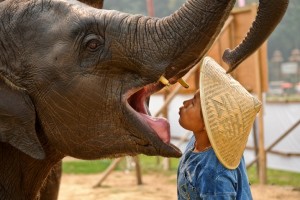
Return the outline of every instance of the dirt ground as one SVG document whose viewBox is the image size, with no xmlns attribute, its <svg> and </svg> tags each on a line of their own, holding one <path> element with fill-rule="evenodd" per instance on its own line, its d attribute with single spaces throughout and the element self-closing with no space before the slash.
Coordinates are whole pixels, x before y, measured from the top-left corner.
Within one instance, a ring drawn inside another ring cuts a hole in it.
<svg viewBox="0 0 300 200">
<path fill-rule="evenodd" d="M 110 200 L 177 200 L 176 191 L 176 175 L 168 176 L 161 174 L 143 174 L 142 179 L 143 185 L 137 185 L 137 180 L 134 172 L 124 173 L 126 172 L 117 172 L 113 171 L 103 183 L 101 187 L 97 188 L 92 187 L 99 181 L 102 174 L 84 175 L 68 175 L 64 174 L 62 178 L 61 188 L 59 196 L 59 200 L 97 200 L 101 199 Z M 252 185 L 251 188 L 254 200 L 300 200 L 300 188 L 272 186 Z"/>
</svg>

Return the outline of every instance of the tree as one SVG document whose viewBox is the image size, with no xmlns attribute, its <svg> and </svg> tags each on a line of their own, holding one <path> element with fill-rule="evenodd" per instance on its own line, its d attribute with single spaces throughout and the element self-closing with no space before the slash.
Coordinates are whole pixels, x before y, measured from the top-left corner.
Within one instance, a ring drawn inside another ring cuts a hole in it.
<svg viewBox="0 0 300 200">
<path fill-rule="evenodd" d="M 300 48 L 300 14 L 299 16 L 300 10 L 300 1 L 298 0 L 290 0 L 290 5 L 289 3 L 288 9 L 282 21 L 281 22 L 272 34 L 269 39 L 268 46 L 269 49 L 268 54 L 270 59 L 272 55 L 275 50 L 280 50 L 282 53 L 284 58 L 285 58 L 289 57 L 291 50 L 295 48 Z"/>
</svg>

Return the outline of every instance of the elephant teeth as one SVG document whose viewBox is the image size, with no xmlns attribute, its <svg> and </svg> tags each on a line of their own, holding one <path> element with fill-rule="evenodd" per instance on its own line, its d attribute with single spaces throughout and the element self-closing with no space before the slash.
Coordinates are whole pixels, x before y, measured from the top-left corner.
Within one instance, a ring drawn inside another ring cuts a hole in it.
<svg viewBox="0 0 300 200">
<path fill-rule="evenodd" d="M 163 76 L 162 75 L 159 79 L 160 82 L 166 86 L 170 86 L 170 84 L 168 80 Z"/>
<path fill-rule="evenodd" d="M 179 80 L 178 78 L 178 83 L 179 83 L 185 88 L 189 88 L 189 86 L 181 77 Z"/>
</svg>

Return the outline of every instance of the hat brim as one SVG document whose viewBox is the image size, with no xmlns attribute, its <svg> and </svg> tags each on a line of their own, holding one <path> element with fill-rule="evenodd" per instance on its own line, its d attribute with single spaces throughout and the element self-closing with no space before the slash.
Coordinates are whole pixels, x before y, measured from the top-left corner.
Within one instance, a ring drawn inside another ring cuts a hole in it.
<svg viewBox="0 0 300 200">
<path fill-rule="evenodd" d="M 202 112 L 207 133 L 211 144 L 219 161 L 228 169 L 235 169 L 239 164 L 245 148 L 254 121 L 257 113 L 260 109 L 261 103 L 244 88 L 240 83 L 235 80 L 217 63 L 211 57 L 205 57 L 201 66 L 200 73 L 200 91 Z"/>
</svg>

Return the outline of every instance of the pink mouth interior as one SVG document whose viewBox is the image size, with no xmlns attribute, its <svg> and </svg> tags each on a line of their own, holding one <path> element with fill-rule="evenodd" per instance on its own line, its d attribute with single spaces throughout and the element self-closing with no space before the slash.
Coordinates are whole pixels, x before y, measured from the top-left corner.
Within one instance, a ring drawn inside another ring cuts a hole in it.
<svg viewBox="0 0 300 200">
<path fill-rule="evenodd" d="M 150 116 L 150 112 L 148 111 L 148 107 L 146 104 L 146 99 L 150 94 L 151 87 L 150 86 L 142 89 L 137 92 L 131 96 L 128 100 L 129 103 L 134 110 L 138 113 L 141 118 L 145 120 L 150 127 L 154 130 L 157 135 L 164 143 L 169 144 L 170 142 L 170 127 L 169 123 L 165 118 L 159 117 L 154 117 Z"/>
<path fill-rule="evenodd" d="M 145 114 L 141 114 L 146 120 L 148 124 L 156 133 L 161 139 L 164 143 L 170 143 L 170 126 L 168 122 L 165 118 L 156 118 Z"/>
</svg>

